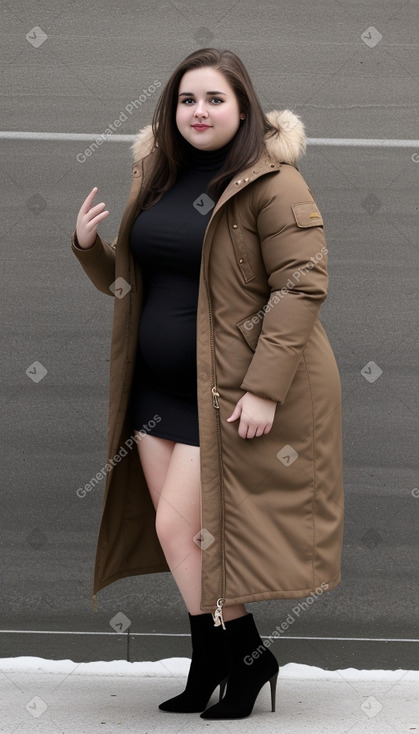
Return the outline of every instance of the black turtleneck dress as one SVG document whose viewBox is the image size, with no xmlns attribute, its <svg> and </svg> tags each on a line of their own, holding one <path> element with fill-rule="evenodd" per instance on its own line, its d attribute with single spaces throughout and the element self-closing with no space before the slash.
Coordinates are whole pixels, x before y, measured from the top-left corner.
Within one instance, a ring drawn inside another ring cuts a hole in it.
<svg viewBox="0 0 419 734">
<path fill-rule="evenodd" d="M 139 263 L 143 277 L 144 298 L 138 336 L 137 356 L 130 402 L 133 430 L 145 430 L 150 434 L 177 442 L 199 446 L 196 355 L 196 319 L 202 246 L 205 231 L 215 204 L 205 192 L 210 181 L 222 167 L 233 141 L 215 151 L 200 151 L 182 139 L 185 161 L 174 184 L 152 208 L 141 212 L 131 230 L 130 245 L 134 258 Z"/>
</svg>

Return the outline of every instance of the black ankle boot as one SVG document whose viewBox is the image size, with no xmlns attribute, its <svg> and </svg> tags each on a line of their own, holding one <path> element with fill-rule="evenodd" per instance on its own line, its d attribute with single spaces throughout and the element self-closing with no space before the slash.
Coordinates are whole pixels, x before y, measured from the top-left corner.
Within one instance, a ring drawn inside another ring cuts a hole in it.
<svg viewBox="0 0 419 734">
<path fill-rule="evenodd" d="M 276 658 L 263 644 L 254 622 L 253 615 L 249 613 L 242 617 L 226 622 L 224 632 L 229 652 L 231 665 L 227 685 L 227 690 L 223 699 L 203 712 L 200 716 L 205 719 L 235 719 L 247 717 L 251 714 L 257 695 L 266 682 L 270 681 L 272 711 L 275 711 L 275 703 L 276 685 L 279 668 Z"/>
<path fill-rule="evenodd" d="M 220 701 L 224 691 L 229 668 L 229 660 L 226 647 L 225 631 L 220 627 L 215 627 L 212 614 L 189 615 L 192 644 L 192 659 L 186 686 L 184 692 L 160 704 L 159 709 L 172 712 L 187 713 L 200 712 L 204 710 L 215 688 L 220 684 Z"/>
</svg>

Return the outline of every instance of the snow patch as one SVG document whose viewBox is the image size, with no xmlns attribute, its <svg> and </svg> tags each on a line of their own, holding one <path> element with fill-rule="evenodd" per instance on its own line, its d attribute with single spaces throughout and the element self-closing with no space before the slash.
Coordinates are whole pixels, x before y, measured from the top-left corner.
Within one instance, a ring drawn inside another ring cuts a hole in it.
<svg viewBox="0 0 419 734">
<path fill-rule="evenodd" d="M 0 658 L 0 672 L 56 674 L 60 675 L 65 674 L 89 676 L 101 676 L 124 677 L 124 676 L 169 678 L 174 677 L 186 677 L 189 671 L 190 659 L 178 657 L 163 659 L 153 662 L 130 662 L 123 660 L 117 660 L 109 662 L 101 661 L 85 663 L 78 663 L 68 659 L 62 660 L 49 660 L 37 657 Z M 402 678 L 406 681 L 419 681 L 419 671 L 409 670 L 360 670 L 353 668 L 331 671 L 312 666 L 302 664 L 288 663 L 280 668 L 279 677 L 283 679 L 323 679 L 339 681 L 358 680 L 397 682 Z"/>
</svg>

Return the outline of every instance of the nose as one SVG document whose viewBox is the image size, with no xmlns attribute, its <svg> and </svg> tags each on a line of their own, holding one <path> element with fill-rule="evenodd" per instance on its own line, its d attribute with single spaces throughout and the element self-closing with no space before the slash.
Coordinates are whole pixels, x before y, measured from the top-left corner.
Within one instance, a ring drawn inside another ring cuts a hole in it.
<svg viewBox="0 0 419 734">
<path fill-rule="evenodd" d="M 194 111 L 194 116 L 199 117 L 206 117 L 209 115 L 208 114 L 204 101 L 200 100 L 202 101 L 198 101 L 196 107 Z"/>
</svg>

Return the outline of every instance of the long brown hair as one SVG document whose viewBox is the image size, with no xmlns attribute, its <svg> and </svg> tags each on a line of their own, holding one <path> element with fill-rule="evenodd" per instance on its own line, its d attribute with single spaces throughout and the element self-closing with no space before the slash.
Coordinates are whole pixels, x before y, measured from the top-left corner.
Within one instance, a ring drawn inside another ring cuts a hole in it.
<svg viewBox="0 0 419 734">
<path fill-rule="evenodd" d="M 224 75 L 237 97 L 240 113 L 245 113 L 245 118 L 240 124 L 233 143 L 222 168 L 210 182 L 206 191 L 213 199 L 218 199 L 230 179 L 242 170 L 256 162 L 264 150 L 264 137 L 277 131 L 268 121 L 262 109 L 245 66 L 236 54 L 229 50 L 220 51 L 214 48 L 204 48 L 193 52 L 182 61 L 175 70 L 166 85 L 157 103 L 152 122 L 152 128 L 156 145 L 153 166 L 141 188 L 137 202 L 137 212 L 152 207 L 175 182 L 179 166 L 182 164 L 181 137 L 176 124 L 176 113 L 179 85 L 184 74 L 189 70 L 207 67 L 213 67 Z"/>
</svg>

